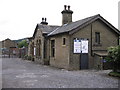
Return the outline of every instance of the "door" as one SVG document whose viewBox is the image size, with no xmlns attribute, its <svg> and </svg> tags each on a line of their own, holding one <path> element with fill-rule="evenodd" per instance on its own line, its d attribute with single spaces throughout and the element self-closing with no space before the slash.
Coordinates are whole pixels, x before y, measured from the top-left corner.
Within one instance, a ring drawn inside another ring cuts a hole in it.
<svg viewBox="0 0 120 90">
<path fill-rule="evenodd" d="M 87 39 L 83 39 L 82 41 L 81 39 L 81 48 L 80 61 L 80 69 L 88 69 L 88 40 Z"/>
<path fill-rule="evenodd" d="M 88 69 L 88 53 L 81 53 L 80 58 L 80 69 Z"/>
</svg>

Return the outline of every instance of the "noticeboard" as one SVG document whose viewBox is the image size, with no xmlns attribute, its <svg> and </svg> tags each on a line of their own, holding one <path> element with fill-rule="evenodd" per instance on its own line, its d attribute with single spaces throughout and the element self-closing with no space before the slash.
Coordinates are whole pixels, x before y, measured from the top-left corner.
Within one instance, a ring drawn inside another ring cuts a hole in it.
<svg viewBox="0 0 120 90">
<path fill-rule="evenodd" d="M 77 53 L 88 53 L 88 40 L 84 39 L 86 40 L 82 39 L 75 38 L 74 41 L 74 51 L 72 52 Z"/>
<path fill-rule="evenodd" d="M 74 42 L 74 53 L 81 53 L 81 41 L 77 39 L 75 39 Z"/>
<path fill-rule="evenodd" d="M 81 40 L 82 49 L 81 47 L 82 53 L 88 53 L 88 40 Z"/>
</svg>

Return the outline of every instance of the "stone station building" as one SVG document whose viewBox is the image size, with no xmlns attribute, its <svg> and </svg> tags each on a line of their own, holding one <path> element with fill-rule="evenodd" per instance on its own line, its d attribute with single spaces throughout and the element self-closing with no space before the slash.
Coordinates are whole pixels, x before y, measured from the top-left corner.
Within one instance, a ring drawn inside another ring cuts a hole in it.
<svg viewBox="0 0 120 90">
<path fill-rule="evenodd" d="M 29 55 L 33 57 L 34 57 L 34 61 L 39 63 L 42 64 L 48 64 L 55 67 L 68 69 L 69 70 L 89 69 L 95 68 L 102 69 L 103 69 L 103 62 L 101 62 L 104 57 L 107 56 L 107 48 L 111 46 L 117 46 L 119 43 L 119 39 L 120 31 L 117 29 L 99 14 L 80 20 L 73 22 L 72 21 L 72 16 L 73 12 L 74 11 L 70 10 L 70 6 L 66 6 L 65 4 L 64 9 L 61 13 L 62 13 L 62 25 L 60 26 L 48 25 L 47 21 L 46 23 L 46 18 L 42 18 L 42 22 L 36 26 L 33 36 L 29 45 L 28 54 Z M 76 46 L 75 45 L 76 41 L 82 46 L 80 47 L 78 46 L 76 51 L 74 50 Z M 85 52 L 81 50 L 86 50 Z M 100 59 L 100 63 L 99 61 Z"/>
</svg>

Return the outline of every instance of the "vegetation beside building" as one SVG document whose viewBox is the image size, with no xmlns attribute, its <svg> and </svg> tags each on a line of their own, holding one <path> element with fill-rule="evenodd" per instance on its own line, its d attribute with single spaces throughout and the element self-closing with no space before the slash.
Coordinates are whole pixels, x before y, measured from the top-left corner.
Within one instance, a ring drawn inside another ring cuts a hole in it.
<svg viewBox="0 0 120 90">
<path fill-rule="evenodd" d="M 120 79 L 120 73 L 118 72 L 110 72 L 109 74 L 110 76 L 119 77 Z"/>
<path fill-rule="evenodd" d="M 26 40 L 22 40 L 22 41 L 18 43 L 18 47 L 20 48 L 24 47 L 28 47 L 28 44 Z"/>
<path fill-rule="evenodd" d="M 108 55 L 106 59 L 107 59 L 107 61 L 112 63 L 112 67 L 113 71 L 109 73 L 109 75 L 116 76 L 120 77 L 120 44 L 119 46 L 113 47 L 109 47 L 108 50 Z"/>
</svg>

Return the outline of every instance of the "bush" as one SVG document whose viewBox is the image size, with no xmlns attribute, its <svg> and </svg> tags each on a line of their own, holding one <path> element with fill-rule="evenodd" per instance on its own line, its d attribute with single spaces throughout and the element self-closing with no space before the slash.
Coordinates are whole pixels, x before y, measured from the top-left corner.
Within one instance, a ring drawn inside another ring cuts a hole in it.
<svg viewBox="0 0 120 90">
<path fill-rule="evenodd" d="M 27 60 L 31 60 L 34 61 L 34 57 L 32 56 L 25 55 L 25 59 Z"/>
<path fill-rule="evenodd" d="M 26 60 L 28 59 L 28 55 L 25 55 L 23 59 Z"/>
<path fill-rule="evenodd" d="M 31 60 L 31 56 L 27 56 L 29 57 L 26 59 Z"/>
<path fill-rule="evenodd" d="M 18 47 L 20 48 L 24 47 L 28 47 L 28 44 L 26 40 L 22 40 L 22 41 L 18 43 Z"/>
<path fill-rule="evenodd" d="M 112 62 L 113 66 L 114 67 L 112 67 L 114 72 L 117 72 L 117 70 L 120 70 L 120 66 L 119 68 L 120 62 L 120 46 L 116 46 L 118 47 L 109 47 L 108 50 L 108 57 L 107 55 L 106 59 L 108 62 Z"/>
<path fill-rule="evenodd" d="M 108 75 L 116 77 L 119 77 L 120 79 L 120 73 L 116 72 L 110 72 Z"/>
</svg>

